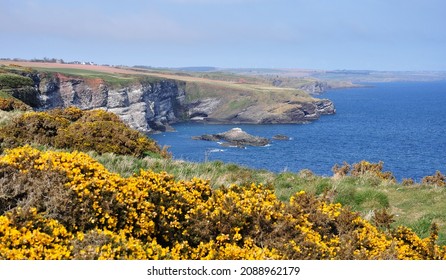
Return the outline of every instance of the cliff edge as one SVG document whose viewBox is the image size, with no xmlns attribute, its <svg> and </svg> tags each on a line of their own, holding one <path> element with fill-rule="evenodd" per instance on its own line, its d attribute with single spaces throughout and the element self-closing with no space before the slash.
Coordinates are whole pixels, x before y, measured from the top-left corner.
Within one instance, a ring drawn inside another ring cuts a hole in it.
<svg viewBox="0 0 446 280">
<path fill-rule="evenodd" d="M 122 120 L 133 128 L 146 133 L 169 130 L 172 123 L 187 121 L 193 121 L 213 123 L 244 123 L 261 124 L 284 123 L 302 123 L 316 120 L 322 115 L 335 113 L 334 104 L 329 100 L 315 98 L 301 90 L 285 88 L 268 87 L 256 84 L 244 84 L 203 79 L 185 76 L 166 74 L 147 76 L 137 73 L 131 76 L 120 77 L 121 80 L 128 79 L 125 83 L 110 83 L 111 76 L 101 76 L 97 75 L 83 76 L 71 74 L 67 71 L 51 70 L 24 70 L 17 66 L 14 68 L 1 66 L 1 70 L 9 74 L 29 77 L 34 85 L 28 88 L 25 94 L 16 94 L 20 89 L 11 89 L 11 94 L 37 110 L 44 110 L 56 108 L 73 106 L 83 109 L 91 109 L 100 108 L 117 114 Z"/>
</svg>

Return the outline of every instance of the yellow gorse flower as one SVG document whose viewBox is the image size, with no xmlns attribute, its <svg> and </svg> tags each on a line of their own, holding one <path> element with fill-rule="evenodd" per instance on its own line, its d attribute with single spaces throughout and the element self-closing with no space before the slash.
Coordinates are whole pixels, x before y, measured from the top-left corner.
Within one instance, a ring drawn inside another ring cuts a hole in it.
<svg viewBox="0 0 446 280">
<path fill-rule="evenodd" d="M 0 259 L 446 259 L 445 248 L 434 244 L 439 235 L 434 230 L 430 237 L 421 240 L 411 229 L 401 227 L 392 232 L 382 231 L 354 213 L 337 204 L 330 203 L 304 192 L 299 192 L 291 197 L 289 203 L 280 202 L 271 188 L 254 184 L 243 186 L 233 185 L 212 190 L 208 181 L 195 178 L 189 181 L 176 181 L 174 177 L 164 172 L 160 173 L 143 170 L 131 177 L 125 178 L 110 172 L 84 152 L 70 152 L 42 151 L 26 146 L 6 151 L 0 158 L 0 174 L 15 172 L 23 176 L 56 173 L 64 179 L 49 186 L 41 182 L 45 199 L 49 199 L 48 194 L 55 189 L 65 193 L 64 200 L 69 211 L 55 214 L 43 204 L 32 201 L 25 208 L 12 204 L 7 206 L 0 217 Z M 21 189 L 21 195 L 32 195 L 32 190 Z M 0 196 L 0 204 L 9 202 Z"/>
</svg>

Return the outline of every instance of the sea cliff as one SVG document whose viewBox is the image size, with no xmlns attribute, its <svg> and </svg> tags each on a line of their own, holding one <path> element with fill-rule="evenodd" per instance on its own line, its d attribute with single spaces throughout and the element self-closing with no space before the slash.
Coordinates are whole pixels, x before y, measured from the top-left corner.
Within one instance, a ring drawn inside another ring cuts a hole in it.
<svg viewBox="0 0 446 280">
<path fill-rule="evenodd" d="M 317 99 L 302 91 L 298 93 L 281 88 L 279 93 L 271 92 L 256 92 L 243 89 L 235 92 L 233 87 L 223 88 L 218 83 L 215 87 L 212 81 L 206 81 L 206 88 L 201 84 L 190 86 L 191 82 L 179 79 L 157 78 L 133 78 L 128 84 L 112 84 L 100 78 L 90 77 L 84 77 L 56 72 L 38 71 L 14 71 L 14 75 L 22 75 L 31 79 L 34 85 L 27 90 L 25 94 L 21 94 L 19 89 L 11 89 L 11 94 L 37 110 L 46 110 L 56 108 L 73 106 L 83 109 L 91 109 L 100 108 L 117 114 L 122 120 L 133 128 L 146 133 L 170 130 L 170 124 L 186 121 L 194 121 L 216 123 L 242 123 L 261 124 L 284 123 L 303 123 L 316 120 L 322 115 L 336 113 L 333 103 L 327 99 Z M 218 86 L 218 94 L 207 93 Z"/>
</svg>

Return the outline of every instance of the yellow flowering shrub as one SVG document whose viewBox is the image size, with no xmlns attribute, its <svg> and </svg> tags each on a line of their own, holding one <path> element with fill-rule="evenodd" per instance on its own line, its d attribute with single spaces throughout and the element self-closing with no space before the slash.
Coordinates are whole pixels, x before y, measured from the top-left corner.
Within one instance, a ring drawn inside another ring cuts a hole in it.
<svg viewBox="0 0 446 280">
<path fill-rule="evenodd" d="M 153 234 L 157 239 L 160 244 L 171 245 L 176 241 L 183 240 L 185 236 L 188 236 L 185 226 L 189 217 L 189 213 L 193 208 L 207 200 L 211 193 L 211 188 L 208 182 L 195 178 L 188 182 L 182 181 L 176 182 L 173 176 L 164 173 L 156 173 L 148 171 L 141 171 L 138 176 L 130 178 L 128 186 L 134 185 L 145 191 L 144 198 L 146 203 L 150 203 L 155 207 L 146 214 L 151 214 L 154 224 Z M 142 214 L 140 210 L 141 202 L 134 204 L 130 207 L 135 218 L 140 218 Z"/>
<path fill-rule="evenodd" d="M 111 229 L 116 228 L 118 220 L 119 211 L 123 206 L 115 201 L 116 192 L 120 185 L 123 184 L 122 180 L 118 175 L 110 173 L 101 165 L 86 154 L 78 152 L 69 153 L 48 151 L 49 152 L 41 152 L 28 146 L 7 151 L 7 154 L 0 159 L 0 164 L 6 164 L 17 169 L 22 173 L 44 173 L 58 171 L 65 174 L 66 182 L 62 185 L 57 185 L 53 186 L 45 185 L 47 189 L 41 190 L 43 196 L 52 192 L 55 187 L 64 198 L 66 204 L 58 206 L 68 218 L 62 220 L 67 228 L 71 229 L 80 230 L 92 229 L 98 226 Z M 41 206 L 38 199 L 32 199 L 41 211 L 50 211 L 52 210 Z M 21 195 L 30 196 L 34 195 L 32 189 L 29 189 Z M 71 215 L 66 215 L 67 211 Z"/>
<path fill-rule="evenodd" d="M 376 226 L 339 204 L 334 204 L 302 191 L 293 195 L 288 203 L 281 202 L 275 195 L 273 188 L 254 184 L 242 186 L 234 185 L 213 190 L 208 182 L 197 178 L 189 181 L 176 181 L 174 177 L 164 172 L 159 173 L 143 170 L 126 179 L 105 169 L 101 164 L 82 152 L 72 152 L 40 151 L 26 146 L 6 151 L 0 158 L 0 259 L 219 259 L 446 259 L 446 248 L 437 245 L 438 227 L 433 226 L 429 237 L 422 239 L 408 228 L 400 227 L 392 230 L 387 226 Z M 74 110 L 71 118 L 78 118 Z"/>
<path fill-rule="evenodd" d="M 158 244 L 154 240 L 150 242 L 144 242 L 139 239 L 133 237 L 129 237 L 125 232 L 121 231 L 115 232 L 115 231 L 95 229 L 87 232 L 88 233 L 79 232 L 72 241 L 72 258 L 75 259 L 92 260 L 96 259 L 101 260 L 113 259 L 126 260 L 157 259 L 166 259 L 169 252 L 169 248 L 163 248 Z"/>
<path fill-rule="evenodd" d="M 71 258 L 71 251 L 70 242 L 72 234 L 65 229 L 57 220 L 44 218 L 38 214 L 36 209 L 33 208 L 28 211 L 23 211 L 17 208 L 16 211 L 7 213 L 6 215 L 0 216 L 0 259 L 29 259 L 33 260 L 46 259 L 67 259 Z"/>
<path fill-rule="evenodd" d="M 421 183 L 427 185 L 432 185 L 440 187 L 445 187 L 446 185 L 446 176 L 441 173 L 441 172 L 437 170 L 434 175 L 431 175 L 423 177 Z"/>
<path fill-rule="evenodd" d="M 132 129 L 123 123 L 117 115 L 103 110 L 97 110 L 83 111 L 77 108 L 70 107 L 65 109 L 57 109 L 44 112 L 32 112 L 26 113 L 13 120 L 12 122 L 0 128 L 0 143 L 3 148 L 12 148 L 28 144 L 50 145 L 57 148 L 72 149 L 84 151 L 88 151 L 92 150 L 101 153 L 111 152 L 117 154 L 121 154 L 137 156 L 143 156 L 152 153 L 161 155 L 163 157 L 170 157 L 169 153 L 165 149 L 161 149 L 156 142 L 148 138 L 140 132 Z"/>
<path fill-rule="evenodd" d="M 341 177 L 345 176 L 349 174 L 356 177 L 364 175 L 370 175 L 383 180 L 387 180 L 395 182 L 396 180 L 393 174 L 389 171 L 383 172 L 383 167 L 384 163 L 381 161 L 377 163 L 373 163 L 363 160 L 350 166 L 346 161 L 341 165 L 335 164 L 332 169 L 333 173 L 335 177 Z"/>
<path fill-rule="evenodd" d="M 201 242 L 198 246 L 192 247 L 185 241 L 174 244 L 171 249 L 169 255 L 170 258 L 176 260 L 186 259 L 191 260 L 278 260 L 283 259 L 283 255 L 281 254 L 275 249 L 262 248 L 256 245 L 252 239 L 248 238 L 244 240 L 242 245 L 239 245 L 232 242 L 224 242 L 228 239 L 223 236 L 216 240 L 212 240 L 206 243 Z"/>
<path fill-rule="evenodd" d="M 245 187 L 234 185 L 227 188 L 223 187 L 214 191 L 211 197 L 203 203 L 197 205 L 188 213 L 189 224 L 186 230 L 183 234 L 189 237 L 190 244 L 198 244 L 204 241 L 208 242 L 212 240 L 216 240 L 223 238 L 227 238 L 226 242 L 233 242 L 242 246 L 245 237 L 249 237 L 253 239 L 255 243 L 267 243 L 275 233 L 276 227 L 284 218 L 285 205 L 277 199 L 273 190 L 260 185 L 253 184 Z"/>
<path fill-rule="evenodd" d="M 31 110 L 31 107 L 27 105 L 22 101 L 18 99 L 11 97 L 8 96 L 7 98 L 1 97 L 2 93 L 2 91 L 0 91 L 0 110 L 7 111 L 11 111 L 15 110 L 26 111 Z"/>
<path fill-rule="evenodd" d="M 395 181 L 395 179 L 394 175 L 390 172 L 389 171 L 383 172 L 383 164 L 385 164 L 381 161 L 377 163 L 371 163 L 367 161 L 363 160 L 358 163 L 353 164 L 351 171 L 350 171 L 352 176 L 358 176 L 366 174 L 369 174 L 377 177 L 383 179 L 388 180 Z"/>
</svg>

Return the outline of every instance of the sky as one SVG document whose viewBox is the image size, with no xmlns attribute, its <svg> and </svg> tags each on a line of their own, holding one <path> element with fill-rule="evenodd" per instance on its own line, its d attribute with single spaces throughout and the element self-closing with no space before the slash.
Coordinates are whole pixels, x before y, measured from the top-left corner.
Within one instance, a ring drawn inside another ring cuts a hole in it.
<svg viewBox="0 0 446 280">
<path fill-rule="evenodd" d="M 49 0 L 0 0 L 0 58 L 61 58 L 67 61 L 92 61 L 99 64 L 126 65 L 140 65 L 162 67 L 210 66 L 228 68 L 290 68 L 332 70 L 340 69 L 359 70 L 397 70 L 401 71 L 446 70 L 446 1 L 442 0 L 189 0 L 103 0 L 81 0 L 71 1 Z"/>
</svg>

